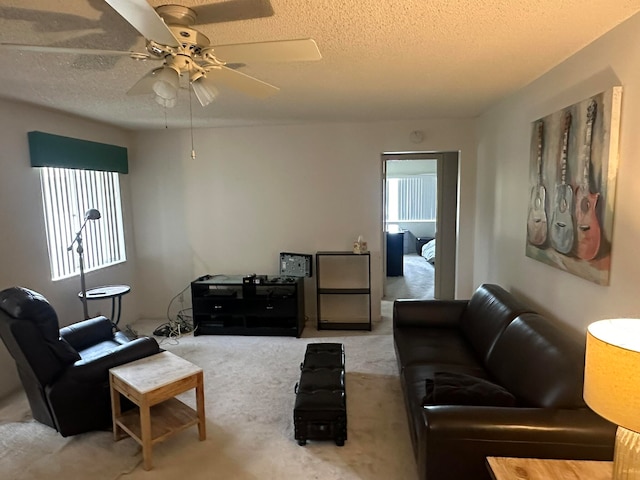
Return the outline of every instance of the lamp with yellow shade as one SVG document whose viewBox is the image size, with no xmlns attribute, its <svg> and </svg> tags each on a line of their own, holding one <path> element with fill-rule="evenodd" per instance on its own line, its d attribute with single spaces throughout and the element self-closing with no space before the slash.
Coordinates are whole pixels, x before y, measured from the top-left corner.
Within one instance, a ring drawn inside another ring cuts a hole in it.
<svg viewBox="0 0 640 480">
<path fill-rule="evenodd" d="M 589 407 L 601 416 L 617 425 L 614 457 L 613 480 L 640 480 L 640 319 L 611 319 L 598 321 L 590 325 L 587 330 L 584 387 L 584 398 Z"/>
</svg>

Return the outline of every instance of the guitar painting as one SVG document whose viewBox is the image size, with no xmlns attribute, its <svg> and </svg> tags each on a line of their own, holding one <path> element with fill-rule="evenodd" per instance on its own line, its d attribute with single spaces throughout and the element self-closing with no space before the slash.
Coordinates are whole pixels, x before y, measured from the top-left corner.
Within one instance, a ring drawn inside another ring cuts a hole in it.
<svg viewBox="0 0 640 480">
<path fill-rule="evenodd" d="M 530 199 L 528 219 L 527 220 L 527 236 L 528 240 L 532 245 L 539 246 L 544 245 L 547 239 L 547 217 L 545 209 L 546 205 L 546 191 L 543 184 L 542 173 L 542 160 L 544 123 L 541 119 L 536 126 L 537 150 L 537 184 L 532 187 Z"/>
<path fill-rule="evenodd" d="M 595 209 L 600 195 L 600 193 L 590 193 L 590 176 L 591 150 L 593 127 L 597 109 L 597 104 L 593 99 L 588 106 L 587 115 L 587 121 L 585 137 L 585 151 L 582 183 L 576 189 L 575 196 L 576 200 L 575 209 L 577 246 L 576 251 L 577 256 L 584 260 L 591 260 L 596 257 L 600 248 L 601 230 Z"/>
<path fill-rule="evenodd" d="M 527 223 L 524 241 L 525 255 L 534 260 L 600 285 L 609 285 L 612 260 L 612 239 L 620 130 L 622 86 L 615 86 L 569 105 L 563 106 L 539 117 L 534 117 L 527 127 L 529 138 L 521 159 L 527 158 L 526 178 L 522 178 L 521 202 L 529 201 L 527 211 L 521 215 Z"/>
<path fill-rule="evenodd" d="M 555 250 L 562 254 L 567 254 L 572 251 L 574 242 L 574 230 L 572 213 L 573 209 L 573 188 L 566 182 L 568 143 L 572 117 L 570 112 L 566 112 L 564 119 L 564 123 L 560 161 L 560 183 L 556 186 L 553 216 L 552 214 L 551 242 Z"/>
</svg>

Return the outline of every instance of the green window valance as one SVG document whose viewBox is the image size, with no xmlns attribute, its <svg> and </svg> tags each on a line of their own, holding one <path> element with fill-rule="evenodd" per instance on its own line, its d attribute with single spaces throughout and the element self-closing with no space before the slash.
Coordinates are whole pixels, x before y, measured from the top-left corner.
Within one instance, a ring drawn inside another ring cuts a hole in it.
<svg viewBox="0 0 640 480">
<path fill-rule="evenodd" d="M 116 172 L 128 174 L 128 162 L 127 149 L 123 147 L 67 137 L 36 131 L 28 132 L 29 149 L 32 167 L 52 167 Z"/>
</svg>

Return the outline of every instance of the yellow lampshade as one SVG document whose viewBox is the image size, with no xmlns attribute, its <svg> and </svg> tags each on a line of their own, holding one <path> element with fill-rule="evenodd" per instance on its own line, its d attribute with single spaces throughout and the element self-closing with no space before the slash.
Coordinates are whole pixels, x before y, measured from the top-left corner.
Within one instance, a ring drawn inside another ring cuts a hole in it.
<svg viewBox="0 0 640 480">
<path fill-rule="evenodd" d="M 597 413 L 615 424 L 640 433 L 640 319 L 612 319 L 597 321 L 589 326 L 587 332 L 584 389 L 584 400 Z"/>
<path fill-rule="evenodd" d="M 639 319 L 613 319 L 599 321 L 590 325 L 587 330 L 584 387 L 583 395 L 586 402 L 595 412 L 619 426 L 616 433 L 613 472 L 613 480 L 640 480 L 640 323 Z"/>
</svg>

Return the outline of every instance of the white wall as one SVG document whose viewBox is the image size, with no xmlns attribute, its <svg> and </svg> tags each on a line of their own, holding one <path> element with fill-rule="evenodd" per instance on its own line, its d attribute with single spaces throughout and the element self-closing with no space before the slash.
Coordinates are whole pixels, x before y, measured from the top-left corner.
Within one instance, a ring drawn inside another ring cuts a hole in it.
<svg viewBox="0 0 640 480">
<path fill-rule="evenodd" d="M 640 276 L 640 261 L 637 254 L 640 237 L 640 217 L 637 212 L 640 201 L 640 134 L 640 15 L 636 15 L 505 101 L 478 119 L 478 170 L 474 285 L 489 281 L 501 284 L 537 306 L 541 311 L 582 330 L 593 320 L 615 316 L 640 316 L 640 298 L 637 287 Z M 605 90 L 616 85 L 623 85 L 618 178 L 613 230 L 610 286 L 600 286 L 525 257 L 526 221 L 530 186 L 528 170 L 531 122 L 546 115 Z"/>
<path fill-rule="evenodd" d="M 351 250 L 354 239 L 363 234 L 372 254 L 373 318 L 379 318 L 382 281 L 381 245 L 382 237 L 382 153 L 392 151 L 461 151 L 461 201 L 458 276 L 458 294 L 463 297 L 471 293 L 475 170 L 475 133 L 470 120 L 423 120 L 410 122 L 218 128 L 195 131 L 196 160 L 190 159 L 190 132 L 169 130 L 138 133 L 132 172 L 132 189 L 140 287 L 142 292 L 141 314 L 146 317 L 159 318 L 164 316 L 170 300 L 195 278 L 206 273 L 244 274 L 248 273 L 277 274 L 279 252 L 314 253 L 319 250 Z M 315 278 L 307 281 L 306 295 L 307 315 L 315 319 Z M 410 142 L 409 133 L 417 129 L 427 132 L 425 141 L 418 145 Z"/>
<path fill-rule="evenodd" d="M 92 122 L 17 103 L 0 100 L 0 199 L 0 251 L 2 255 L 0 273 L 0 290 L 13 286 L 22 286 L 36 290 L 45 295 L 57 311 L 61 326 L 82 320 L 82 304 L 76 296 L 80 289 L 78 277 L 55 282 L 51 281 L 38 169 L 31 168 L 28 145 L 27 132 L 34 130 L 128 147 L 131 135 L 122 130 Z M 124 205 L 125 232 L 130 240 L 127 244 L 128 262 L 86 275 L 88 287 L 113 283 L 124 283 L 134 286 L 135 253 L 132 241 L 128 175 L 121 175 L 121 185 Z M 0 341 L 0 396 L 20 386 L 13 360 Z M 121 323 L 125 324 L 138 317 L 134 294 L 123 297 L 123 312 Z M 90 302 L 90 313 L 100 309 L 103 314 L 110 315 L 110 303 Z"/>
</svg>

